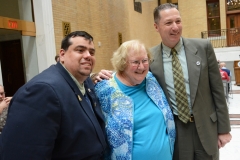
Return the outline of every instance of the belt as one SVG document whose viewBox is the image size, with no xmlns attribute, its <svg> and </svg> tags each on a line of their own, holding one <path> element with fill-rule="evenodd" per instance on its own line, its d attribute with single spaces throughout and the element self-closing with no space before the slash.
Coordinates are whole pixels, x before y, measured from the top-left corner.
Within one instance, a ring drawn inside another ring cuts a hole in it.
<svg viewBox="0 0 240 160">
<path fill-rule="evenodd" d="M 191 114 L 188 121 L 190 122 L 194 122 L 195 120 L 194 121 L 194 116 Z M 178 116 L 179 115 L 174 115 L 175 120 L 176 118 L 179 119 Z"/>
</svg>

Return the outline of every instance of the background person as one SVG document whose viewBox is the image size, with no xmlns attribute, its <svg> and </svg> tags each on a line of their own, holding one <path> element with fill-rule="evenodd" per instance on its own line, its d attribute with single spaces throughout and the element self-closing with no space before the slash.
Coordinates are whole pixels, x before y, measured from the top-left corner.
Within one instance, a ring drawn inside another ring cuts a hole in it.
<svg viewBox="0 0 240 160">
<path fill-rule="evenodd" d="M 4 88 L 1 84 L 0 86 L 0 133 L 1 133 L 3 128 L 5 125 L 7 117 L 8 109 L 9 104 L 12 98 L 13 97 L 5 97 L 5 93 Z"/>
<path fill-rule="evenodd" d="M 55 61 L 58 62 L 60 61 L 60 56 L 58 55 L 55 56 Z"/>
<path fill-rule="evenodd" d="M 110 145 L 110 152 L 108 156 L 113 159 L 156 160 L 162 159 L 167 160 L 172 160 L 173 150 L 175 138 L 175 129 L 173 116 L 165 96 L 157 81 L 149 71 L 150 54 L 142 43 L 136 40 L 124 42 L 114 54 L 111 60 L 116 73 L 113 74 L 113 78 L 109 80 L 103 80 L 95 85 L 96 93 L 99 98 L 106 122 L 106 129 L 108 141 Z"/>
<path fill-rule="evenodd" d="M 219 69 L 221 76 L 222 82 L 223 80 L 224 91 L 227 102 L 228 102 L 229 87 L 229 83 L 230 79 L 227 73 L 228 72 L 226 72 L 222 70 L 220 65 L 219 64 Z"/>
<path fill-rule="evenodd" d="M 35 160 L 42 159 L 66 159 L 70 160 L 91 159 L 101 159 L 106 147 L 104 124 L 103 116 L 97 99 L 94 92 L 94 86 L 89 76 L 95 64 L 95 51 L 92 36 L 86 32 L 82 31 L 75 31 L 66 36 L 62 41 L 60 53 L 61 61 L 56 64 L 51 66 L 28 82 L 17 91 L 13 98 L 9 108 L 8 118 L 0 140 L 1 159 L 11 160 L 22 159 L 31 159 Z"/>
<path fill-rule="evenodd" d="M 231 71 L 230 70 L 226 68 L 226 66 L 225 62 L 221 62 L 219 63 L 221 70 L 222 70 L 226 72 L 227 72 L 227 73 L 230 78 L 231 74 Z"/>
<path fill-rule="evenodd" d="M 221 78 L 222 80 L 226 80 L 228 83 L 230 79 L 227 73 L 228 72 L 223 71 L 219 66 L 220 75 L 221 73 Z"/>
<path fill-rule="evenodd" d="M 202 159 L 206 160 L 219 159 L 219 148 L 224 147 L 231 139 L 229 118 L 227 106 L 224 95 L 223 86 L 218 67 L 218 65 L 213 48 L 208 40 L 198 39 L 190 39 L 181 37 L 182 33 L 182 23 L 180 14 L 176 6 L 167 2 L 155 8 L 154 13 L 154 25 L 156 30 L 160 35 L 163 42 L 151 49 L 154 59 L 150 66 L 151 71 L 161 85 L 175 116 L 175 122 L 177 134 L 174 152 L 174 160 L 187 160 Z M 182 86 L 187 94 L 180 96 L 182 96 L 181 100 L 186 96 L 186 101 L 185 105 L 178 105 L 182 102 L 179 100 L 179 86 L 173 84 L 178 79 L 174 79 L 175 74 L 172 69 L 176 69 L 174 67 L 175 57 L 178 57 L 183 73 L 183 83 L 186 84 Z M 179 115 L 183 115 L 183 108 L 178 108 L 181 106 L 189 110 L 188 114 L 186 115 L 189 120 L 187 122 L 179 119 Z M 173 47 L 177 54 L 173 59 Z"/>
<path fill-rule="evenodd" d="M 221 70 L 226 72 L 230 80 L 227 81 L 231 81 L 231 71 L 230 70 L 226 68 L 226 66 L 225 62 L 221 62 L 219 63 Z M 230 84 L 231 82 L 227 84 L 228 86 L 228 93 L 230 90 Z"/>
</svg>

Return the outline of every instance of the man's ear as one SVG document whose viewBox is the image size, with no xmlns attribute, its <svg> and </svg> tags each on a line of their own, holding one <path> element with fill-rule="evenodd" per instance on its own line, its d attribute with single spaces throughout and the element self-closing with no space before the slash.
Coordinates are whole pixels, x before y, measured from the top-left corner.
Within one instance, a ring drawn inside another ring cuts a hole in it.
<svg viewBox="0 0 240 160">
<path fill-rule="evenodd" d="M 154 24 L 154 27 L 158 33 L 158 26 L 155 22 Z"/>
<path fill-rule="evenodd" d="M 64 63 L 65 51 L 64 49 L 61 49 L 59 53 L 60 61 L 62 63 Z"/>
<path fill-rule="evenodd" d="M 61 56 L 65 54 L 65 50 L 63 49 L 62 48 L 59 52 L 59 56 Z"/>
</svg>

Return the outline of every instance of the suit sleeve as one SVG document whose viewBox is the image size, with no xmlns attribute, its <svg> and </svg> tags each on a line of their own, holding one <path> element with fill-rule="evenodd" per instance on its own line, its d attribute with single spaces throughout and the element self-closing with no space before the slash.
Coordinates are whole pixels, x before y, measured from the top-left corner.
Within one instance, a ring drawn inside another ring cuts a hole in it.
<svg viewBox="0 0 240 160">
<path fill-rule="evenodd" d="M 32 159 L 36 160 L 41 159 L 51 159 L 51 155 L 54 145 L 55 140 L 57 137 L 60 124 L 60 120 L 61 112 L 59 103 L 58 98 L 54 90 L 48 84 L 42 83 L 35 83 L 35 84 L 24 86 L 15 94 L 9 107 L 9 111 L 6 125 L 3 131 L 1 139 L 1 159 L 11 160 L 20 159 Z"/>
<path fill-rule="evenodd" d="M 218 132 L 219 134 L 228 133 L 229 133 L 231 129 L 230 128 L 229 115 L 225 97 L 224 92 L 223 85 L 217 62 L 215 55 L 215 53 L 209 41 L 208 42 L 208 51 L 207 49 L 208 63 L 209 81 L 211 89 L 213 100 L 215 105 L 216 115 L 217 113 Z"/>
</svg>

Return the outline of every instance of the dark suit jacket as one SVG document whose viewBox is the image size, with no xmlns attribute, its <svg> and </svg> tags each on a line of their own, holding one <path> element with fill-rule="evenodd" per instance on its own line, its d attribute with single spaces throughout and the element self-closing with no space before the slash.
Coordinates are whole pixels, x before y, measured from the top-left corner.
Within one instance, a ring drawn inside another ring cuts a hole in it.
<svg viewBox="0 0 240 160">
<path fill-rule="evenodd" d="M 183 42 L 185 49 L 189 78 L 190 93 L 191 105 L 193 110 L 193 114 L 195 119 L 195 123 L 200 140 L 204 148 L 209 155 L 215 154 L 218 149 L 217 144 L 218 134 L 223 133 L 229 133 L 230 127 L 228 111 L 224 94 L 223 86 L 215 55 L 214 51 L 209 41 L 201 39 L 191 39 L 183 38 Z M 150 49 L 153 55 L 153 61 L 150 66 L 152 72 L 162 87 L 166 96 L 168 100 L 169 104 L 171 104 L 166 86 L 164 75 L 163 62 L 161 44 Z M 200 65 L 195 64 L 199 61 Z"/>
<path fill-rule="evenodd" d="M 97 99 L 94 92 L 94 87 L 92 82 L 89 77 L 85 82 L 86 95 L 88 95 L 94 110 L 92 111 L 89 105 L 70 76 L 60 63 L 53 65 L 35 77 L 19 89 L 14 96 L 10 104 L 7 122 L 1 137 L 1 159 L 6 160 L 14 160 L 18 159 L 25 160 L 36 160 L 59 159 L 75 160 L 86 159 L 100 159 L 106 147 L 103 116 Z"/>
</svg>

